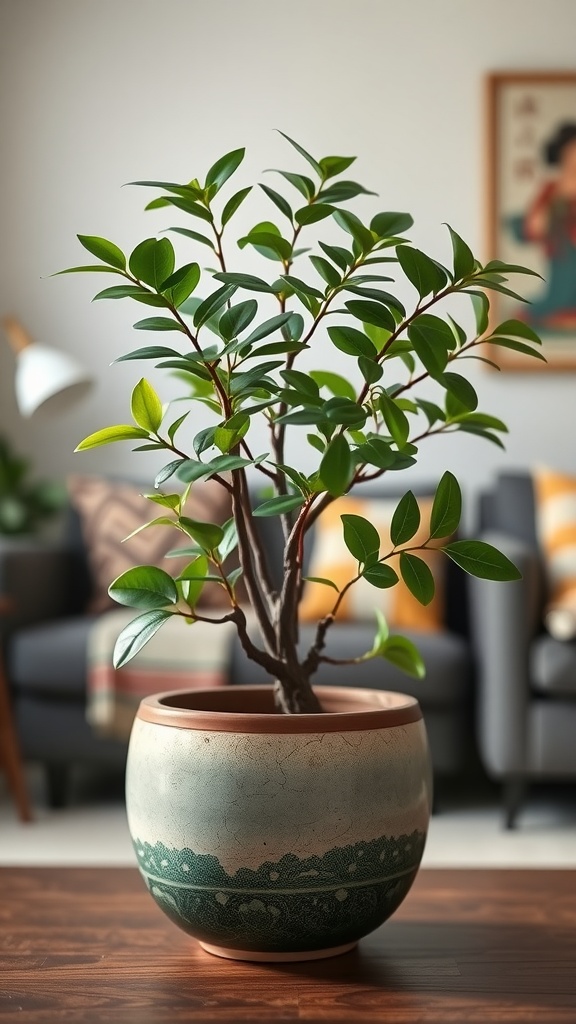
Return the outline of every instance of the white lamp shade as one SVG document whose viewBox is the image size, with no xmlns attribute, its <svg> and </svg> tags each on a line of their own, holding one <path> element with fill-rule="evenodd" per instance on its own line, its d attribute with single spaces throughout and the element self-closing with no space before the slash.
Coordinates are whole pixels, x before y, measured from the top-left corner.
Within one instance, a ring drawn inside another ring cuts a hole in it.
<svg viewBox="0 0 576 1024">
<path fill-rule="evenodd" d="M 29 417 L 40 408 L 54 407 L 61 411 L 71 403 L 83 396 L 91 388 L 91 379 L 84 368 L 65 352 L 33 341 L 19 351 L 16 364 L 15 391 L 19 410 L 23 416 Z"/>
</svg>

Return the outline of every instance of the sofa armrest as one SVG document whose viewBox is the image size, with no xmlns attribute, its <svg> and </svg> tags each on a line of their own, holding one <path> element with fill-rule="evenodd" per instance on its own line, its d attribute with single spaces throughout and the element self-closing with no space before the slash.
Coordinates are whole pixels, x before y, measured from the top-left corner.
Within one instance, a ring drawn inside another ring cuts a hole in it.
<svg viewBox="0 0 576 1024">
<path fill-rule="evenodd" d="M 8 610 L 0 623 L 0 635 L 5 635 L 21 627 L 59 617 L 71 612 L 70 585 L 73 572 L 74 556 L 71 550 L 61 545 L 50 545 L 28 539 L 24 540 L 9 539 L 10 541 L 0 540 L 0 594 L 7 599 Z"/>
<path fill-rule="evenodd" d="M 515 563 L 522 574 L 521 581 L 500 583 L 474 578 L 470 580 L 471 629 L 477 676 L 477 741 L 486 771 L 498 776 L 522 772 L 525 765 L 527 736 L 527 722 L 530 697 L 530 674 L 529 655 L 531 641 L 540 628 L 542 577 L 538 553 L 524 542 L 503 534 L 487 533 L 481 538 L 497 547 Z"/>
</svg>

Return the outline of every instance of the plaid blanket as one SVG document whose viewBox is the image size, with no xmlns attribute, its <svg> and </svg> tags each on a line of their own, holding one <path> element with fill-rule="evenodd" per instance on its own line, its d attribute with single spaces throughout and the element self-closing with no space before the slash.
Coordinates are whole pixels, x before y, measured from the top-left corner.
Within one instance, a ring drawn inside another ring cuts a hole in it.
<svg viewBox="0 0 576 1024">
<path fill-rule="evenodd" d="M 168 620 L 141 651 L 125 667 L 113 669 L 112 659 L 115 642 L 122 629 L 136 616 L 134 610 L 119 609 L 104 613 L 95 620 L 89 632 L 88 647 L 87 714 L 89 723 L 102 735 L 125 741 L 129 736 L 135 713 L 142 698 L 150 694 L 178 689 L 192 689 L 227 684 L 230 649 L 236 630 L 234 623 L 213 624 L 198 622 L 187 626 L 180 617 Z"/>
</svg>

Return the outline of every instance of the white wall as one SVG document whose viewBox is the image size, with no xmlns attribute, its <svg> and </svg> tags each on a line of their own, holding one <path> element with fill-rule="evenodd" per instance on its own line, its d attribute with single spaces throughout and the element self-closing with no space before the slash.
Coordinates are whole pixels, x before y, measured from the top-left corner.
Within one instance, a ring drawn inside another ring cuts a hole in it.
<svg viewBox="0 0 576 1024">
<path fill-rule="evenodd" d="M 16 313 L 36 337 L 78 354 L 97 376 L 97 387 L 85 405 L 57 419 L 20 420 L 12 397 L 12 355 L 0 345 L 0 432 L 9 433 L 47 475 L 103 471 L 143 478 L 153 471 L 152 456 L 133 456 L 127 444 L 73 456 L 76 441 L 99 426 L 128 419 L 128 394 L 143 364 L 108 365 L 120 353 L 159 336 L 134 334 L 129 303 L 89 303 L 102 278 L 46 276 L 84 259 L 75 232 L 109 236 L 126 249 L 167 224 L 164 213 L 142 214 L 147 192 L 120 186 L 139 177 L 184 180 L 201 173 L 224 151 L 246 144 L 249 154 L 239 178 L 247 180 L 269 166 L 290 166 L 291 153 L 273 128 L 281 128 L 317 154 L 359 154 L 352 176 L 378 191 L 382 199 L 363 203 L 365 209 L 408 209 L 416 217 L 415 241 L 441 258 L 448 255 L 443 221 L 448 221 L 482 254 L 485 227 L 482 81 L 487 70 L 573 68 L 576 15 L 575 0 L 486 0 L 480 5 L 469 0 L 263 0 L 69 0 L 0 0 L 0 214 L 1 236 L 0 315 Z M 572 439 L 576 424 L 573 374 L 498 374 L 474 370 L 483 410 L 506 418 L 511 431 L 506 454 L 472 437 L 430 441 L 418 474 L 429 480 L 451 467 L 470 493 L 502 466 L 546 462 L 568 470 L 576 468 Z"/>
</svg>

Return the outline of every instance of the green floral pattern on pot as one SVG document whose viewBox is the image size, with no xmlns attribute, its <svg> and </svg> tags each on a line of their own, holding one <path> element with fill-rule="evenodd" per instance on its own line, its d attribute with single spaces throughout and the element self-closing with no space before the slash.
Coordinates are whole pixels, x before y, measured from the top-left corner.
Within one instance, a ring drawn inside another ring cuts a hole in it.
<svg viewBox="0 0 576 1024">
<path fill-rule="evenodd" d="M 191 849 L 169 849 L 162 843 L 134 842 L 139 866 L 153 897 L 165 913 L 179 926 L 204 942 L 227 947 L 241 946 L 245 950 L 298 951 L 354 942 L 394 912 L 410 888 L 423 853 L 425 834 L 415 831 L 397 838 L 383 836 L 370 842 L 334 848 L 323 855 L 303 859 L 287 853 L 279 861 L 263 863 L 257 870 L 241 868 L 232 877 L 224 870 L 215 856 L 195 854 Z"/>
</svg>

